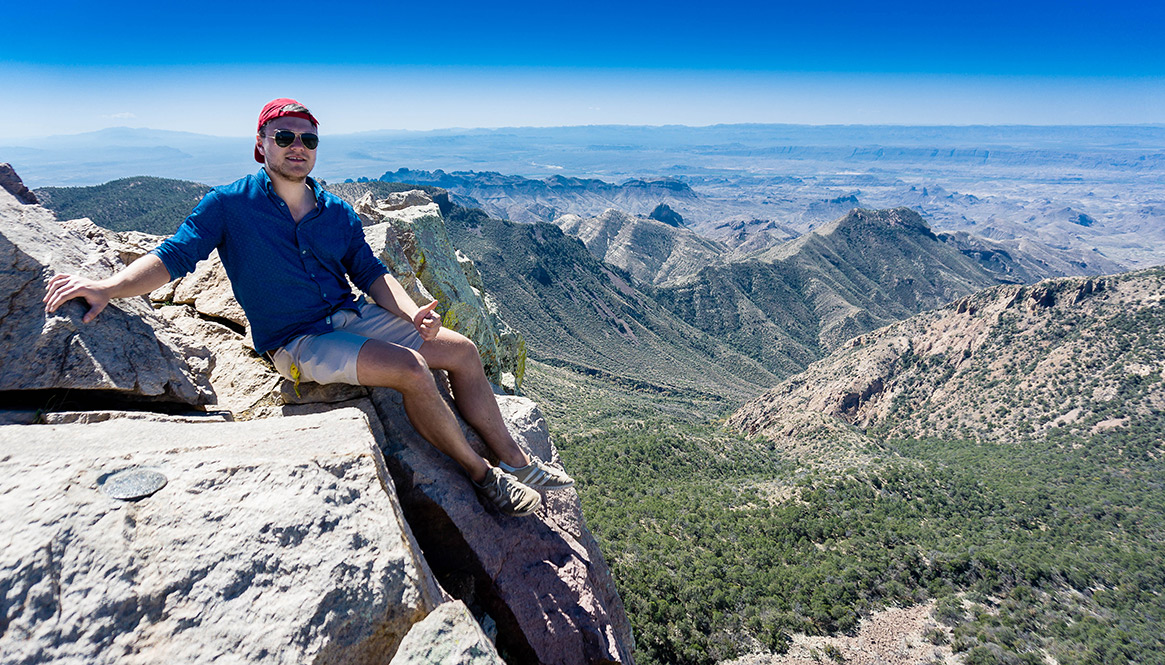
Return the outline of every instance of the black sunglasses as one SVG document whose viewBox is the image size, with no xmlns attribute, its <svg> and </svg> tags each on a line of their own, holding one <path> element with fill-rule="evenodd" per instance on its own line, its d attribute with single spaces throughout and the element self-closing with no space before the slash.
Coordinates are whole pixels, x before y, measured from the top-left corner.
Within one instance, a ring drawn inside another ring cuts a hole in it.
<svg viewBox="0 0 1165 665">
<path fill-rule="evenodd" d="M 272 136 L 276 145 L 282 148 L 290 147 L 294 142 L 297 135 L 300 139 L 304 147 L 309 150 L 314 150 L 317 148 L 319 141 L 318 135 L 314 133 L 307 133 L 297 134 L 289 130 L 277 130 Z"/>
</svg>

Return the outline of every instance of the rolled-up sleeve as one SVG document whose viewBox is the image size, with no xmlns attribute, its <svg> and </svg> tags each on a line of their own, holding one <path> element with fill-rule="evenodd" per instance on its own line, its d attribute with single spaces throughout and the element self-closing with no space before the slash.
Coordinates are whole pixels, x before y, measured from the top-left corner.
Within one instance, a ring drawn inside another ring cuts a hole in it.
<svg viewBox="0 0 1165 665">
<path fill-rule="evenodd" d="M 198 262 L 206 258 L 221 243 L 223 235 L 223 218 L 221 214 L 219 196 L 216 191 L 211 191 L 200 202 L 179 228 L 176 233 L 152 251 L 164 264 L 172 281 L 193 271 Z"/>
</svg>

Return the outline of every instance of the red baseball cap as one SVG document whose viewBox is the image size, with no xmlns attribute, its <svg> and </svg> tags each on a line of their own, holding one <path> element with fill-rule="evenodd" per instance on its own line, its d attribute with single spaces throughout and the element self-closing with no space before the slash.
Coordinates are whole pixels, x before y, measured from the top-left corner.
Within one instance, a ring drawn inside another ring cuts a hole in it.
<svg viewBox="0 0 1165 665">
<path fill-rule="evenodd" d="M 318 127 L 318 121 L 305 106 L 293 99 L 287 98 L 279 98 L 271 101 L 264 106 L 259 116 L 257 127 L 257 134 L 261 131 L 264 124 L 277 118 L 291 116 L 309 120 L 313 125 Z M 266 163 L 257 146 L 254 150 L 255 160 L 260 163 Z"/>
</svg>

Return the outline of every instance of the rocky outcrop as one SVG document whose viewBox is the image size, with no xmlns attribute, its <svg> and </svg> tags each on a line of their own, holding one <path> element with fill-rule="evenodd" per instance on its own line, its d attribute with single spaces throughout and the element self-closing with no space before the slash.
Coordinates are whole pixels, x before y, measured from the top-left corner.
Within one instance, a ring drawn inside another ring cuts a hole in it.
<svg viewBox="0 0 1165 665">
<path fill-rule="evenodd" d="M 412 628 L 400 646 L 390 665 L 503 665 L 504 661 L 499 656 L 493 646 L 485 637 L 473 616 L 461 601 L 453 601 L 440 606 Z"/>
<path fill-rule="evenodd" d="M 164 237 L 135 231 L 117 232 L 100 227 L 87 217 L 59 222 L 62 227 L 82 236 L 94 247 L 106 254 L 112 263 L 128 265 L 157 246 Z"/>
<path fill-rule="evenodd" d="M 151 293 L 149 297 L 152 302 L 163 305 L 176 304 L 192 306 L 199 314 L 247 329 L 248 323 L 241 307 L 234 298 L 227 275 L 216 250 L 205 260 L 200 262 L 190 274 L 170 282 Z M 100 227 L 87 218 L 61 222 L 62 227 L 82 235 L 115 263 L 128 265 L 161 244 L 165 237 L 133 231 L 114 231 Z"/>
<path fill-rule="evenodd" d="M 115 301 L 91 324 L 80 323 L 88 305 L 79 300 L 66 303 L 53 314 L 45 314 L 43 304 L 47 282 L 56 272 L 77 272 L 101 278 L 119 269 L 104 252 L 85 243 L 81 237 L 62 228 L 49 212 L 38 206 L 23 205 L 5 191 L 0 193 L 0 290 L 7 295 L 0 311 L 0 391 L 61 389 L 111 392 L 125 396 L 197 404 L 209 403 L 215 399 L 207 376 L 214 362 L 208 350 L 193 344 L 158 316 L 144 299 L 136 298 Z"/>
<path fill-rule="evenodd" d="M 520 335 L 501 320 L 495 307 L 487 302 L 478 275 L 474 285 L 469 279 L 477 273 L 470 260 L 454 251 L 437 204 L 423 192 L 398 193 L 399 200 L 388 199 L 374 200 L 370 193 L 359 199 L 354 207 L 360 216 L 372 223 L 366 228 L 366 237 L 374 238 L 373 248 L 405 285 L 418 279 L 424 290 L 440 301 L 438 312 L 443 316 L 443 324 L 473 340 L 478 347 L 486 372 L 492 383 L 513 392 L 520 387 L 524 373 L 525 347 Z M 410 198 L 429 201 L 421 206 L 404 207 Z M 419 294 L 421 287 L 412 286 Z"/>
<path fill-rule="evenodd" d="M 267 360 L 255 354 L 248 337 L 217 319 L 205 316 L 190 305 L 166 305 L 155 310 L 184 334 L 204 345 L 213 354 L 215 362 L 208 377 L 217 395 L 216 407 L 231 412 L 236 419 L 243 420 L 258 416 L 261 408 L 278 404 L 282 379 Z"/>
<path fill-rule="evenodd" d="M 348 386 L 290 385 L 248 347 L 240 325 L 210 303 L 194 279 L 188 296 L 175 297 L 180 283 L 152 310 L 143 298 L 116 302 L 77 336 L 88 343 L 89 330 L 116 323 L 124 329 L 157 324 L 150 336 L 201 344 L 189 354 L 206 365 L 199 384 L 214 401 L 203 410 L 169 416 L 148 411 L 101 410 L 84 392 L 70 391 L 74 408 L 95 410 L 0 412 L 0 662 L 46 662 L 295 662 L 332 663 L 501 662 L 494 640 L 512 663 L 632 663 L 633 637 L 612 581 L 573 492 L 550 493 L 537 517 L 507 518 L 483 507 L 460 469 L 415 434 L 394 391 Z M 10 227 L 38 229 L 18 232 L 10 264 L 23 268 L 28 257 L 85 247 L 83 258 L 32 263 L 23 290 L 32 291 L 57 269 L 92 275 L 138 257 L 152 240 L 105 233 L 84 220 L 60 224 L 36 205 L 16 213 L 0 198 L 6 240 Z M 508 423 L 522 445 L 544 459 L 558 461 L 544 422 L 529 399 L 500 396 Z M 114 498 L 115 472 L 132 468 L 163 474 L 165 483 L 131 501 Z M 2 322 L 43 319 L 43 285 L 28 303 L 16 296 Z M 13 355 L 0 366 L 0 376 L 25 375 L 36 356 Z M 53 328 L 42 325 L 21 339 L 40 346 Z M 452 248 L 441 260 L 469 281 Z M 43 356 L 59 365 L 70 349 L 49 348 Z M 17 386 L 5 395 L 39 395 Z M 429 262 L 440 253 L 426 244 Z"/>
<path fill-rule="evenodd" d="M 665 203 L 659 203 L 647 217 L 664 223 L 674 227 L 679 227 L 683 225 L 683 219 L 681 215 Z"/>
<path fill-rule="evenodd" d="M 35 194 L 25 186 L 22 180 L 9 163 L 0 163 L 0 187 L 12 195 L 20 204 L 33 205 L 40 203 Z"/>
<path fill-rule="evenodd" d="M 382 458 L 362 413 L 350 409 L 318 415 L 240 423 L 184 423 L 117 419 L 93 424 L 0 427 L 0 525 L 0 602 L 5 629 L 0 632 L 0 661 L 7 663 L 72 662 L 103 663 L 212 662 L 385 663 L 414 625 L 445 600 L 400 514 Z M 126 470 L 152 470 L 165 476 L 164 487 L 137 501 L 110 497 L 111 475 Z"/>
<path fill-rule="evenodd" d="M 474 608 L 487 613 L 498 623 L 498 646 L 510 654 L 511 663 L 578 663 L 631 662 L 632 641 L 629 623 L 598 545 L 586 528 L 577 494 L 572 490 L 545 492 L 543 506 L 534 517 L 520 519 L 503 516 L 482 506 L 460 468 L 418 436 L 409 425 L 398 392 L 374 388 L 372 398 L 387 436 L 386 458 L 407 515 L 412 522 L 426 525 L 416 535 L 443 585 Z M 560 463 L 540 412 L 529 399 L 503 396 L 498 400 L 513 437 L 528 453 L 553 463 Z M 467 428 L 466 436 L 480 454 L 490 455 L 475 433 Z"/>
<path fill-rule="evenodd" d="M 208 259 L 199 263 L 193 272 L 172 283 L 174 288 L 169 300 L 176 304 L 185 304 L 191 306 L 202 315 L 227 321 L 241 328 L 248 328 L 248 323 L 241 307 L 235 299 L 227 275 L 216 250 L 212 252 Z M 151 295 L 151 299 L 158 300 L 157 296 Z"/>
</svg>

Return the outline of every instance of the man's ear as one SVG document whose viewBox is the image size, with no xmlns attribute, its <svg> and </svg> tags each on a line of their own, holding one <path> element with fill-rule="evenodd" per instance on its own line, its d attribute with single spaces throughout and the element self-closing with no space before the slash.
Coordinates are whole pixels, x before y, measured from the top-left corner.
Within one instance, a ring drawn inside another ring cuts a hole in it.
<svg viewBox="0 0 1165 665">
<path fill-rule="evenodd" d="M 259 153 L 261 155 L 265 158 L 265 152 L 262 145 L 263 139 L 262 135 L 258 134 L 256 136 L 256 149 Z"/>
</svg>

